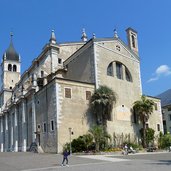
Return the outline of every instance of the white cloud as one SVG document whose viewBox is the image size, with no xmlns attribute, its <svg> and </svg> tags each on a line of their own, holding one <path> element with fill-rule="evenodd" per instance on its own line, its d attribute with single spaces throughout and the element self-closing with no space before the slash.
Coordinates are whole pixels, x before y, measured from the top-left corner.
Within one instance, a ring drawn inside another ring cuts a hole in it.
<svg viewBox="0 0 171 171">
<path fill-rule="evenodd" d="M 166 65 L 163 65 L 159 66 L 156 70 L 156 74 L 159 75 L 163 74 L 166 75 L 170 75 L 171 73 L 171 69 Z"/>
<path fill-rule="evenodd" d="M 146 82 L 150 82 L 155 81 L 159 79 L 158 77 L 153 77 L 155 78 L 151 78 Z"/>
<path fill-rule="evenodd" d="M 163 76 L 167 76 L 171 75 L 171 69 L 166 65 L 162 65 L 158 67 L 155 72 L 154 77 L 150 78 L 147 82 L 150 82 L 158 80 L 159 78 Z"/>
</svg>

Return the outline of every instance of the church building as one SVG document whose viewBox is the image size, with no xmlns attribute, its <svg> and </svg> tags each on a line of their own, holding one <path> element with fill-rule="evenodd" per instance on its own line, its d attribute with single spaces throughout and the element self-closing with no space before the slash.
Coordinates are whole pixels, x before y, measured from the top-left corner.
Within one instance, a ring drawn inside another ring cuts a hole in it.
<svg viewBox="0 0 171 171">
<path fill-rule="evenodd" d="M 140 59 L 138 51 L 138 43 L 137 32 L 129 27 L 126 31 L 128 43 L 123 42 L 118 36 L 116 29 L 112 38 L 96 38 L 94 33 L 89 41 L 84 29 L 80 42 L 73 42 L 59 43 L 56 39 L 54 31 L 52 31 L 49 42 L 44 46 L 40 55 L 33 60 L 31 65 L 22 75 L 20 70 L 22 57 L 16 51 L 13 44 L 12 35 L 9 47 L 2 56 L 2 62 L 0 68 L 0 152 L 11 151 L 28 151 L 32 143 L 36 142 L 42 151 L 58 153 L 62 151 L 64 144 L 81 135 L 86 134 L 94 122 L 92 113 L 89 109 L 89 101 L 94 91 L 102 85 L 105 85 L 112 89 L 117 95 L 117 100 L 110 117 L 107 122 L 107 132 L 111 135 L 113 143 L 118 144 L 120 135 L 124 136 L 129 135 L 130 138 L 134 139 L 138 142 L 140 138 L 139 132 L 140 126 L 132 109 L 135 101 L 140 100 L 142 93 L 142 88 L 140 68 Z M 146 124 L 155 130 L 156 135 L 163 131 L 162 116 L 161 112 L 160 99 L 146 96 L 155 102 L 155 108 L 149 120 Z"/>
</svg>

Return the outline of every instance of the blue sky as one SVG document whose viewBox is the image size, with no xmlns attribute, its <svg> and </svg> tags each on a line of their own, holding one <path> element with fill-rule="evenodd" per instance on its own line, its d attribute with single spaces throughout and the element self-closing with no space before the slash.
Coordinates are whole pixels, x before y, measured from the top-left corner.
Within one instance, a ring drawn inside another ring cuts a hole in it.
<svg viewBox="0 0 171 171">
<path fill-rule="evenodd" d="M 20 54 L 22 59 L 22 72 L 29 67 L 33 59 L 39 55 L 44 45 L 49 41 L 51 30 L 54 29 L 56 34 L 57 42 L 75 41 L 79 41 L 81 36 L 82 28 L 85 28 L 89 38 L 91 38 L 94 32 L 98 38 L 107 37 L 112 37 L 114 28 L 116 28 L 119 36 L 123 41 L 127 42 L 125 29 L 132 26 L 138 33 L 139 53 L 141 60 L 141 70 L 143 93 L 147 95 L 154 96 L 159 94 L 171 88 L 171 9 L 171 0 L 0 0 L 0 53 L 1 59 L 4 52 L 9 45 L 10 39 L 10 32 L 12 31 L 14 35 L 13 41 L 16 49 Z"/>
</svg>

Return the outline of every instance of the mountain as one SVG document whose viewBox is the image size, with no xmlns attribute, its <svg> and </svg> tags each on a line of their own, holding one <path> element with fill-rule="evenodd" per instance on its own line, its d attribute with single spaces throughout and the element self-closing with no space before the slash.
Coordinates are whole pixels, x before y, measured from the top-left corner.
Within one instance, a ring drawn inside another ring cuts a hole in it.
<svg viewBox="0 0 171 171">
<path fill-rule="evenodd" d="M 168 90 L 156 96 L 161 99 L 161 105 L 162 107 L 168 105 L 170 105 L 171 103 L 171 89 Z"/>
</svg>

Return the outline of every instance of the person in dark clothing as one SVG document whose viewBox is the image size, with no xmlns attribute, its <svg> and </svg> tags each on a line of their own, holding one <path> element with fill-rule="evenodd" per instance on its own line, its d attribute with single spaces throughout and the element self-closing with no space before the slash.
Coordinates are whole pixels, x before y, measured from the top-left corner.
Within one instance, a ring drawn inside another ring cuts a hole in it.
<svg viewBox="0 0 171 171">
<path fill-rule="evenodd" d="M 63 155 L 62 167 L 63 165 L 64 167 L 64 163 L 66 160 L 66 166 L 70 166 L 68 164 L 68 157 L 70 154 L 71 153 L 66 150 L 64 150 Z"/>
</svg>

